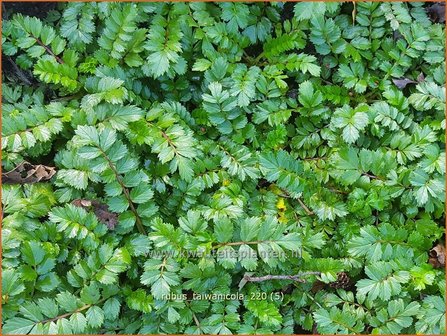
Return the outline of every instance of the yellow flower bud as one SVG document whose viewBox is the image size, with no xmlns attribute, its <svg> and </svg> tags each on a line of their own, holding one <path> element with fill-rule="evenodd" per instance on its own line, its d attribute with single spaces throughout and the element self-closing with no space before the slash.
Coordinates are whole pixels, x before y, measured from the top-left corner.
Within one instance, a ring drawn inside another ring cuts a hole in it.
<svg viewBox="0 0 447 336">
<path fill-rule="evenodd" d="M 278 200 L 276 205 L 277 209 L 282 210 L 286 210 L 287 208 L 286 204 L 285 203 L 284 198 L 281 198 L 281 196 Z"/>
<path fill-rule="evenodd" d="M 288 218 L 285 216 L 285 212 L 284 211 L 280 211 L 279 213 L 278 220 L 280 223 L 284 223 L 283 224 L 288 222 Z"/>
</svg>

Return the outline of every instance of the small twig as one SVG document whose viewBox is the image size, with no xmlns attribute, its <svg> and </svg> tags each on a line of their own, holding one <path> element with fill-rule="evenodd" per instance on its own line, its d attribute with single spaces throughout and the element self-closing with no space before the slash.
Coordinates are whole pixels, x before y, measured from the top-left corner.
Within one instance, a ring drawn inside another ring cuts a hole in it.
<svg viewBox="0 0 447 336">
<path fill-rule="evenodd" d="M 19 79 L 25 84 L 31 87 L 32 83 L 28 78 L 25 73 L 21 70 L 10 56 L 7 56 L 8 60 L 12 65 Z"/>
<path fill-rule="evenodd" d="M 202 328 L 200 322 L 194 312 L 192 312 L 192 315 L 197 327 L 198 327 L 199 330 L 202 331 Z"/>
<path fill-rule="evenodd" d="M 381 180 L 383 181 L 384 179 L 382 177 L 373 175 L 368 173 L 364 173 L 361 175 L 369 177 L 371 179 L 376 179 Z"/>
<path fill-rule="evenodd" d="M 313 212 L 302 202 L 300 198 L 297 198 L 297 200 L 301 206 L 305 211 L 307 215 L 311 216 L 314 215 L 314 212 Z"/>
<path fill-rule="evenodd" d="M 142 235 L 146 235 L 146 232 L 143 224 L 139 214 L 138 213 L 131 199 L 129 191 L 122 180 L 122 179 L 116 168 L 114 164 L 103 150 L 98 146 L 96 146 L 100 151 L 103 157 L 107 162 L 110 168 L 114 174 L 118 183 L 119 183 L 123 191 L 124 195 L 128 202 L 131 211 L 134 215 L 135 216 L 136 224 L 138 230 Z"/>
<path fill-rule="evenodd" d="M 322 79 L 323 82 L 328 85 L 334 85 L 332 82 Z"/>
<path fill-rule="evenodd" d="M 57 98 L 56 98 L 50 101 L 53 102 L 67 101 L 69 100 L 76 99 L 80 98 L 84 96 L 84 94 L 83 92 L 79 92 L 73 95 Z"/>
<path fill-rule="evenodd" d="M 264 52 L 262 52 L 253 60 L 253 64 L 257 64 L 264 56 L 265 58 L 265 56 Z"/>
<path fill-rule="evenodd" d="M 191 305 L 187 299 L 186 304 L 189 307 L 192 314 L 193 319 L 197 327 L 201 332 L 203 331 L 200 322 L 197 317 L 193 310 L 191 309 Z"/>
<path fill-rule="evenodd" d="M 330 191 L 335 193 L 342 194 L 349 194 L 349 192 L 347 192 L 336 189 L 331 188 L 330 190 L 329 188 Z"/>
<path fill-rule="evenodd" d="M 215 250 L 222 247 L 228 246 L 232 246 L 249 245 L 255 245 L 263 243 L 268 243 L 272 241 L 266 240 L 264 241 L 245 241 L 231 242 L 221 243 L 216 245 L 212 247 L 212 250 Z"/>
<path fill-rule="evenodd" d="M 64 61 L 55 54 L 54 53 L 51 49 L 47 46 L 38 38 L 34 37 L 37 43 L 43 47 L 47 52 L 47 53 L 51 55 L 56 59 L 58 63 L 63 64 L 64 64 Z"/>
<path fill-rule="evenodd" d="M 243 52 L 244 57 L 251 63 L 253 59 L 252 57 L 247 54 L 245 50 Z"/>
<path fill-rule="evenodd" d="M 291 197 L 289 193 L 286 190 L 282 189 L 283 193 L 284 194 L 278 195 L 282 197 L 296 199 L 299 203 L 301 206 L 305 211 L 308 216 L 310 216 L 314 215 L 314 212 L 313 212 L 302 202 L 300 198 Z"/>
<path fill-rule="evenodd" d="M 306 281 L 302 278 L 311 275 L 320 275 L 321 273 L 322 272 L 314 271 L 307 271 L 309 272 L 304 272 L 294 275 L 267 275 L 259 277 L 253 277 L 249 275 L 245 275 L 244 278 L 247 282 L 261 282 L 271 280 L 291 280 L 300 282 L 304 282 Z"/>
<path fill-rule="evenodd" d="M 311 157 L 309 158 L 304 158 L 301 160 L 308 161 L 318 161 L 327 159 L 327 157 Z"/>
<path fill-rule="evenodd" d="M 80 308 L 79 308 L 74 311 L 70 312 L 57 316 L 54 318 L 50 318 L 42 321 L 36 322 L 36 324 L 39 323 L 45 324 L 46 323 L 51 322 L 64 318 L 68 317 L 76 313 L 80 312 L 89 308 L 95 304 L 86 304 Z M 103 302 L 108 299 L 108 297 L 100 300 L 95 303 L 96 304 L 99 304 Z"/>
</svg>

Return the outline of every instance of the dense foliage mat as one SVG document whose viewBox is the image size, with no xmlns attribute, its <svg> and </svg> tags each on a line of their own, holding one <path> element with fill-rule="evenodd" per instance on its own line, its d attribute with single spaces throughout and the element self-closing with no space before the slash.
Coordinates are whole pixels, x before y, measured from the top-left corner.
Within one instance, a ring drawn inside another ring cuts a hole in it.
<svg viewBox="0 0 447 336">
<path fill-rule="evenodd" d="M 445 258 L 443 236 L 445 195 L 445 32 L 439 4 L 419 3 L 128 3 L 48 3 L 38 18 L 17 13 L 17 7 L 5 6 L 3 23 L 2 150 L 3 253 L 2 292 L 3 333 L 215 333 L 332 333 L 445 333 Z"/>
</svg>

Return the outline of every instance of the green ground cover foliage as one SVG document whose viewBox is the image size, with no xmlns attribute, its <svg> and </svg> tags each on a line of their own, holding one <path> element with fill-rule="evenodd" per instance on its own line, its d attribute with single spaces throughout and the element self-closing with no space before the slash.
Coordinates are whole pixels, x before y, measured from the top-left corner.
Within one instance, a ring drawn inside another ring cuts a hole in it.
<svg viewBox="0 0 447 336">
<path fill-rule="evenodd" d="M 35 17 L 5 9 L 2 29 L 3 78 L 2 93 L 2 250 L 2 312 L 4 333 L 35 334 L 99 333 L 156 334 L 163 333 L 260 334 L 322 333 L 445 334 L 445 257 L 443 248 L 445 193 L 445 27 L 430 3 L 206 3 L 100 3 L 59 3 Z M 237 294 L 244 296 L 197 300 L 195 294 Z"/>
</svg>

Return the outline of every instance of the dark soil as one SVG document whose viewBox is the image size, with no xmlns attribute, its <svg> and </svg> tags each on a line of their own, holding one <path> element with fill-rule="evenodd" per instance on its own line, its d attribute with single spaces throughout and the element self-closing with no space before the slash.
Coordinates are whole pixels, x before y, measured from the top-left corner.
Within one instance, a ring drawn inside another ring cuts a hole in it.
<svg viewBox="0 0 447 336">
<path fill-rule="evenodd" d="M 294 13 L 293 10 L 295 3 L 293 2 L 286 2 L 284 5 L 282 13 L 281 12 L 281 17 L 282 21 L 289 20 L 293 17 Z"/>
<path fill-rule="evenodd" d="M 54 2 L 4 2 L 2 5 L 2 19 L 7 19 L 17 13 L 29 16 L 34 16 L 42 19 L 46 17 L 49 11 L 56 9 L 58 3 Z M 23 85 L 31 85 L 36 83 L 31 72 L 20 69 L 15 64 L 15 57 L 4 57 L 2 59 L 2 68 L 3 74 L 13 81 L 15 81 Z"/>
<path fill-rule="evenodd" d="M 22 85 L 27 85 L 29 86 L 37 83 L 33 76 L 31 72 L 19 68 L 15 62 L 15 58 L 6 56 L 3 55 L 2 60 L 2 74 L 7 77 L 10 81 L 18 83 Z"/>
<path fill-rule="evenodd" d="M 2 17 L 4 19 L 16 13 L 22 13 L 23 15 L 34 16 L 40 18 L 45 18 L 50 10 L 54 10 L 58 4 L 55 2 L 5 2 L 2 4 L 3 8 Z"/>
</svg>

